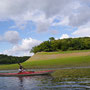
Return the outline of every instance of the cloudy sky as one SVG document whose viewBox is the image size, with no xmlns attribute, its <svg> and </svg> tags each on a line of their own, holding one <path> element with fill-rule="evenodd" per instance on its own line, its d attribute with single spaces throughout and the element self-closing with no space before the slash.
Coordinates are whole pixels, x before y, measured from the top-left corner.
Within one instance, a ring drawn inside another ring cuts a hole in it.
<svg viewBox="0 0 90 90">
<path fill-rule="evenodd" d="M 60 39 L 72 37 L 81 37 L 90 36 L 90 0 L 0 0 L 0 54 L 5 54 L 19 56 L 28 55 L 32 55 L 32 53 L 30 53 L 31 48 L 34 46 L 38 45 L 43 41 L 48 40 L 49 37 L 55 37 L 56 39 Z"/>
</svg>

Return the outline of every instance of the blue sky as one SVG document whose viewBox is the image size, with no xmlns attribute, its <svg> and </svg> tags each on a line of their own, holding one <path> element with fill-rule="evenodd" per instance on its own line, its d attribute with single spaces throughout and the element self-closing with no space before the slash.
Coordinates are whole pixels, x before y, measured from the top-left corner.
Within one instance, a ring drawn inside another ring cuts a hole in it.
<svg viewBox="0 0 90 90">
<path fill-rule="evenodd" d="M 68 3 L 67 0 L 27 0 L 3 0 L 1 1 L 0 2 L 0 54 L 4 54 L 16 56 L 25 56 L 32 55 L 34 54 L 30 53 L 31 48 L 37 45 L 38 45 L 42 42 L 49 39 L 50 37 L 54 37 L 56 39 L 60 39 L 72 37 L 72 38 L 77 37 L 83 37 L 90 36 L 90 0 L 68 0 Z"/>
</svg>

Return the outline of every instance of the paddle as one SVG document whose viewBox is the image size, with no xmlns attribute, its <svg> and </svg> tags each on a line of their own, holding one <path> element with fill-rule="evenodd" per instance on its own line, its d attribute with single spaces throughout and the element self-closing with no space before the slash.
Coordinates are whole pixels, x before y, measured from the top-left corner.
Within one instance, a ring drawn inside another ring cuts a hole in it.
<svg viewBox="0 0 90 90">
<path fill-rule="evenodd" d="M 14 59 L 16 59 L 19 66 L 20 66 L 27 71 L 27 69 L 22 66 L 17 58 Z"/>
<path fill-rule="evenodd" d="M 19 66 L 21 65 L 24 70 L 29 71 L 27 69 L 22 66 L 17 58 L 16 59 Z M 32 72 L 34 72 L 33 70 Z"/>
</svg>

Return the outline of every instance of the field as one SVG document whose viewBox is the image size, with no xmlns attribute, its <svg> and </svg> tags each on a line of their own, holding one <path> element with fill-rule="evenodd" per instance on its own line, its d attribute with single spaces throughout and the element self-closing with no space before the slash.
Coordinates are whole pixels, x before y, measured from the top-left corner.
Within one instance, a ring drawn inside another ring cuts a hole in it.
<svg viewBox="0 0 90 90">
<path fill-rule="evenodd" d="M 86 67 L 90 66 L 90 50 L 80 50 L 78 51 L 68 51 L 64 52 L 66 51 L 62 52 L 44 52 L 38 53 L 31 57 L 30 59 L 23 63 L 22 64 L 25 68 L 29 69 L 33 68 L 34 69 L 39 68 L 37 69 L 41 68 L 39 69 L 44 68 L 58 68 L 73 67 Z M 14 64 L 10 65 L 0 65 L 0 70 L 11 69 L 18 69 L 18 64 Z"/>
<path fill-rule="evenodd" d="M 50 69 L 48 68 L 53 69 L 54 69 L 58 70 L 54 73 L 51 75 L 55 76 L 63 77 L 62 76 L 66 77 L 70 77 L 70 75 L 72 75 L 76 77 L 79 76 L 81 77 L 86 75 L 87 77 L 87 75 L 90 76 L 90 68 L 89 70 L 90 66 L 90 50 L 80 50 L 78 51 L 68 51 L 64 52 L 66 51 L 62 52 L 44 52 L 38 53 L 33 56 L 28 60 L 26 62 L 22 63 L 23 67 L 25 67 L 27 69 Z M 13 64 L 11 65 L 0 65 L 0 70 L 6 70 L 17 69 L 19 68 L 18 64 Z M 75 75 L 72 73 L 76 72 Z M 56 69 L 61 69 L 59 70 Z M 77 68 L 79 69 L 76 69 Z"/>
<path fill-rule="evenodd" d="M 63 58 L 67 59 L 68 58 L 78 57 L 83 56 L 89 56 L 90 54 L 90 50 L 78 50 L 74 51 L 68 51 L 54 52 L 45 52 L 35 53 L 37 54 L 33 56 L 27 61 L 39 61 L 50 60 L 57 59 L 61 60 Z"/>
</svg>

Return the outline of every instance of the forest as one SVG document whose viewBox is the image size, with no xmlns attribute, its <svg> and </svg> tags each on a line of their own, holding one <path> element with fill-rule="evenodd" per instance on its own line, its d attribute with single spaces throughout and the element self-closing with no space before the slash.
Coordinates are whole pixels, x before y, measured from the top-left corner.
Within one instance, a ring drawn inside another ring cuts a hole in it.
<svg viewBox="0 0 90 90">
<path fill-rule="evenodd" d="M 85 50 L 90 49 L 90 37 L 85 37 L 73 38 L 61 39 L 55 40 L 55 38 L 54 37 L 50 37 L 48 41 L 45 41 L 40 44 L 40 45 L 33 47 L 31 51 L 29 51 L 34 53 L 41 52 L 50 52 L 59 51 L 62 50 L 60 51 L 74 50 Z"/>
<path fill-rule="evenodd" d="M 25 61 L 31 57 L 29 56 L 25 56 L 21 57 L 11 56 L 0 54 L 0 64 L 10 64 L 21 63 Z"/>
</svg>

